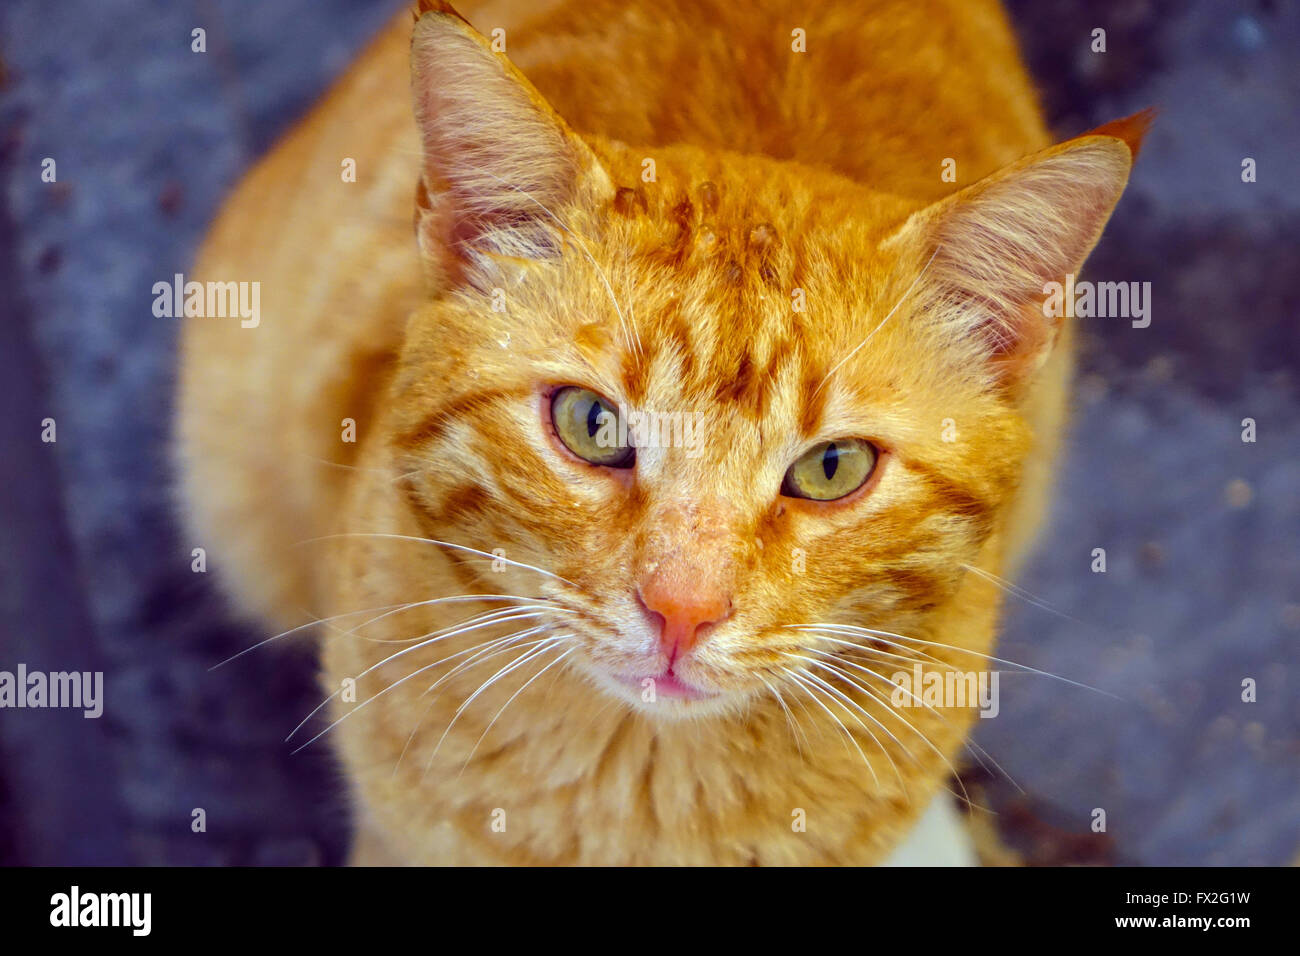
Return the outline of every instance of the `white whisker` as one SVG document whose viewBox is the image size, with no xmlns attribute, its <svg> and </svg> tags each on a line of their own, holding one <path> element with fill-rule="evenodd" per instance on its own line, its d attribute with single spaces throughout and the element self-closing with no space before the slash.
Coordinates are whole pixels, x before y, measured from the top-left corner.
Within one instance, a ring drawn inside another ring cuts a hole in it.
<svg viewBox="0 0 1300 956">
<path fill-rule="evenodd" d="M 849 625 L 787 625 L 792 629 L 820 631 L 826 629 L 833 633 L 864 634 L 874 637 L 887 636 L 928 646 L 946 649 L 979 657 L 989 661 L 1016 668 L 1021 671 L 1046 677 L 1118 700 L 1123 700 L 1116 695 L 1098 688 L 1023 664 L 959 646 L 911 637 Z"/>
<path fill-rule="evenodd" d="M 419 643 L 413 645 L 386 657 L 381 661 L 367 668 L 355 676 L 354 680 L 358 681 L 366 675 L 396 659 L 435 643 L 487 626 L 491 626 L 513 620 L 535 618 L 543 616 L 542 612 L 528 612 L 493 618 L 455 627 L 451 630 L 433 631 L 419 639 Z M 335 691 L 302 720 L 287 737 L 285 741 L 291 740 L 302 727 L 324 707 L 342 692 L 341 689 Z M 320 737 L 344 718 L 340 718 L 306 743 L 309 744 Z M 371 697 L 348 713 L 353 713 L 377 698 Z M 492 614 L 511 612 L 515 609 L 503 609 L 502 612 L 488 612 Z M 402 682 L 414 675 L 407 675 Z"/>
<path fill-rule="evenodd" d="M 803 749 L 793 716 L 778 688 L 759 675 L 760 680 L 778 703 L 784 715 L 801 758 L 804 757 Z"/>
<path fill-rule="evenodd" d="M 891 738 L 915 764 L 915 758 L 905 746 L 882 723 L 844 693 L 820 677 L 805 670 L 803 676 L 819 685 L 841 702 L 841 706 L 846 706 L 846 711 L 863 728 L 890 763 L 905 794 L 907 794 L 907 788 L 900 771 L 888 750 L 870 728 L 863 724 L 860 718 L 847 709 L 851 706 L 869 719 Z M 814 660 L 797 655 L 788 655 L 812 664 L 819 664 Z"/>
<path fill-rule="evenodd" d="M 887 710 L 908 727 L 927 746 L 942 760 L 962 790 L 962 797 L 968 806 L 972 804 L 969 795 L 956 769 L 938 747 L 918 728 L 909 721 L 895 708 L 891 707 L 889 701 L 883 694 L 856 681 L 845 671 L 836 664 L 818 661 L 819 665 L 839 674 L 842 679 L 889 709 Z M 919 699 L 910 695 L 943 721 L 949 723 L 942 713 Z M 828 652 L 813 648 L 809 648 L 812 652 L 834 657 Z M 874 672 L 864 667 L 857 668 L 876 677 Z M 842 662 L 851 666 L 858 666 L 849 661 Z M 885 681 L 893 686 L 892 682 Z M 912 757 L 914 763 L 918 762 Z"/>
<path fill-rule="evenodd" d="M 479 169 L 482 173 L 496 180 L 506 187 L 513 189 L 545 212 L 567 235 L 571 236 L 597 273 L 603 284 L 618 317 L 620 325 L 629 344 L 639 355 L 641 343 L 638 336 L 634 334 L 619 305 L 610 281 L 587 247 L 584 239 L 567 226 L 556 214 L 529 192 L 485 169 Z"/>
<path fill-rule="evenodd" d="M 558 664 L 574 652 L 575 648 L 570 648 L 544 667 L 511 695 L 489 722 L 467 756 L 458 776 L 462 775 L 472 758 L 492 727 L 501 716 L 509 705 L 529 686 L 551 668 Z M 552 645 L 553 648 L 559 645 Z"/>
<path fill-rule="evenodd" d="M 450 732 L 461 716 L 473 701 L 499 680 L 518 667 L 544 651 L 551 642 L 562 640 L 564 638 L 547 638 L 542 642 L 542 646 L 526 652 L 518 658 L 499 670 L 486 681 L 460 705 L 431 753 L 425 768 L 427 774 L 443 743 Z"/>
<path fill-rule="evenodd" d="M 339 538 L 354 537 L 371 537 L 418 542 L 437 545 L 477 555 L 493 561 L 498 561 L 521 569 L 533 571 L 562 582 L 576 588 L 574 583 L 558 575 L 535 566 L 505 558 L 501 556 L 467 546 L 441 540 L 400 534 L 369 532 L 344 532 L 307 539 L 298 544 L 304 544 Z"/>
<path fill-rule="evenodd" d="M 538 645 L 547 639 L 531 642 L 520 643 L 525 638 L 544 631 L 555 625 L 543 625 L 468 648 L 446 657 L 432 666 L 436 666 L 468 653 L 472 655 L 431 684 L 420 696 L 424 697 L 458 674 L 476 665 L 513 651 Z M 438 695 L 433 693 L 408 737 L 391 774 L 395 776 L 404 757 L 429 711 L 437 700 Z M 431 668 L 426 666 L 421 672 Z"/>
<path fill-rule="evenodd" d="M 1093 627 L 1088 623 L 1065 612 L 1059 610 L 1043 601 L 1024 589 L 991 573 L 972 565 L 963 563 L 961 566 L 1000 588 L 1007 593 L 1019 598 L 1029 604 L 1067 620 L 1085 627 Z"/>
<path fill-rule="evenodd" d="M 925 274 L 940 248 L 936 247 L 934 251 L 899 299 L 877 326 L 866 336 L 864 340 L 830 370 L 814 392 L 813 398 L 838 370 L 864 347 L 868 344 L 871 339 L 888 321 L 896 312 Z"/>
<path fill-rule="evenodd" d="M 847 740 L 851 742 L 870 771 L 876 785 L 880 786 L 880 781 L 869 760 L 842 720 L 826 707 L 814 693 L 815 686 L 805 682 L 802 675 L 797 671 L 789 668 L 780 668 L 797 686 L 802 688 L 809 696 L 834 722 Z"/>
</svg>

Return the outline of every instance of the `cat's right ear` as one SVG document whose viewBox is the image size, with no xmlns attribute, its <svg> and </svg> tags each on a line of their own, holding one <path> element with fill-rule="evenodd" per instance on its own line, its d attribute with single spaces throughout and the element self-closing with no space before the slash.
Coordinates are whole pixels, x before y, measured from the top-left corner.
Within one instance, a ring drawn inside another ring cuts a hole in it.
<svg viewBox="0 0 1300 956">
<path fill-rule="evenodd" d="M 568 225 L 565 214 L 581 204 L 594 208 L 601 193 L 612 192 L 611 181 L 592 153 L 516 68 L 448 4 L 437 0 L 420 0 L 412 39 L 411 60 L 415 115 L 423 149 L 422 179 L 417 194 L 416 229 L 420 250 L 439 284 L 464 282 L 486 291 L 501 282 L 501 270 L 510 262 L 533 261 L 556 257 Z"/>
<path fill-rule="evenodd" d="M 1154 116 L 1151 110 L 1106 125 L 1022 159 L 914 214 L 888 242 L 910 249 L 919 267 L 915 297 L 919 310 L 1003 386 L 1016 389 L 1045 363 L 1065 319 L 1044 307 L 1050 284 L 1062 285 L 1081 268 L 1123 192 L 1142 139 Z"/>
</svg>

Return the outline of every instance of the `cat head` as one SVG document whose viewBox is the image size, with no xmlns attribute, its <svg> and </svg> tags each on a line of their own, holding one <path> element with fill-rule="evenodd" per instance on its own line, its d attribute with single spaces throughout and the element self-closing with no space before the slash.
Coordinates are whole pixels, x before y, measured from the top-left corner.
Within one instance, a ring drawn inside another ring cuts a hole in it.
<svg viewBox="0 0 1300 956">
<path fill-rule="evenodd" d="M 1140 117 L 1044 150 L 930 206 L 878 192 L 829 172 L 790 163 L 679 146 L 648 151 L 573 132 L 513 66 L 455 14 L 428 3 L 412 38 L 413 84 L 424 158 L 415 229 L 430 283 L 430 302 L 411 321 L 394 391 L 392 446 L 406 478 L 406 499 L 429 536 L 505 556 L 508 575 L 481 574 L 472 585 L 541 597 L 565 607 L 571 666 L 636 707 L 653 680 L 655 713 L 677 716 L 730 708 L 808 672 L 825 641 L 857 642 L 834 627 L 860 623 L 886 634 L 924 635 L 954 599 L 968 566 L 994 548 L 1033 437 L 1024 411 L 1062 327 L 1042 310 L 1043 285 L 1079 269 L 1124 188 L 1144 121 Z"/>
</svg>

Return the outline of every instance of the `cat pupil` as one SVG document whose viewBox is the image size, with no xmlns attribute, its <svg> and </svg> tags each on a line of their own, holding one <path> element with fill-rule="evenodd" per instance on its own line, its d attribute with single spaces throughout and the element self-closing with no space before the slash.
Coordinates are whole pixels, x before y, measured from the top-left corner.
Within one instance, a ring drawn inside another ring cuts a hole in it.
<svg viewBox="0 0 1300 956">
<path fill-rule="evenodd" d="M 822 463 L 825 476 L 827 480 L 832 479 L 838 467 L 838 451 L 835 443 L 830 443 L 824 455 Z"/>
<path fill-rule="evenodd" d="M 589 437 L 593 437 L 597 434 L 599 424 L 598 419 L 602 408 L 600 402 L 592 402 L 587 417 L 587 428 Z"/>
</svg>

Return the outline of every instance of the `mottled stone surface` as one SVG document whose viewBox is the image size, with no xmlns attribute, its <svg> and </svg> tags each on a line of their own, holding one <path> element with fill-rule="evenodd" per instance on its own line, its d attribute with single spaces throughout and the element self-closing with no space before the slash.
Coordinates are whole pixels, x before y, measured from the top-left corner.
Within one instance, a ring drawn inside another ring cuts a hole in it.
<svg viewBox="0 0 1300 956">
<path fill-rule="evenodd" d="M 1300 846 L 1300 400 L 1299 192 L 1300 8 L 1284 3 L 1014 2 L 1010 4 L 1055 130 L 1064 137 L 1153 103 L 1163 108 L 1125 200 L 1089 267 L 1091 279 L 1152 283 L 1152 325 L 1141 330 L 1120 319 L 1088 319 L 1077 411 L 1052 528 L 1020 584 L 1067 618 L 1013 598 L 1001 656 L 1107 691 L 1114 698 L 1032 674 L 1003 674 L 1001 716 L 981 723 L 977 739 L 1010 775 L 971 773 L 1006 842 L 1032 862 L 1285 863 Z M 309 655 L 295 650 L 259 653 L 213 672 L 211 665 L 260 637 L 232 619 L 191 563 L 173 515 L 167 452 L 176 324 L 151 316 L 152 284 L 186 268 L 207 220 L 237 175 L 300 114 L 398 4 L 326 0 L 190 5 L 18 0 L 0 8 L 0 283 L 0 450 L 0 668 L 104 669 L 108 707 L 99 721 L 68 713 L 0 711 L 0 862 L 333 863 L 343 859 L 349 826 L 328 754 L 313 749 L 292 757 L 282 738 L 319 701 Z M 39 442 L 40 419 L 57 419 L 58 443 Z M 58 161 L 58 184 L 40 183 L 42 158 Z M 207 28 L 208 53 L 190 52 L 192 28 Z M 1256 159 L 1259 182 L 1241 183 L 1242 158 Z M 1091 53 L 1091 31 L 1107 30 L 1107 53 Z M 1258 422 L 1258 442 L 1240 441 L 1244 417 Z M 1241 702 L 1242 679 L 1257 682 L 1258 703 Z M 1106 810 L 1107 833 L 1089 832 L 1095 808 Z M 1093 548 L 1106 549 L 1106 573 L 1091 572 Z M 191 832 L 194 809 L 206 810 L 207 832 Z"/>
</svg>

